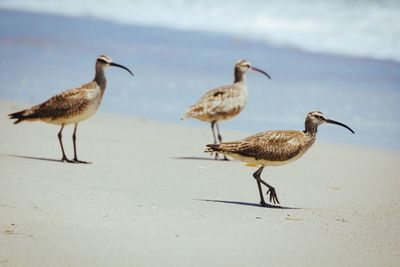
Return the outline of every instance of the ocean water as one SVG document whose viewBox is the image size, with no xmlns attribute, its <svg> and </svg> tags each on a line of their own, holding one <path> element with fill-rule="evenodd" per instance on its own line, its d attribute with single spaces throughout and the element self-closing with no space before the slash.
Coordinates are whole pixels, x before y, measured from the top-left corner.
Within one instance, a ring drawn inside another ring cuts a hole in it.
<svg viewBox="0 0 400 267">
<path fill-rule="evenodd" d="M 291 0 L 287 1 L 275 0 L 172 0 L 72 0 L 0 0 L 0 7 L 31 11 L 73 16 L 88 16 L 133 25 L 156 26 L 179 29 L 224 33 L 256 40 L 262 40 L 269 43 L 294 47 L 310 51 L 331 53 L 400 61 L 400 1 L 396 0 Z"/>
<path fill-rule="evenodd" d="M 208 1 L 212 15 L 195 10 L 206 10 L 203 1 L 144 1 L 90 1 L 0 1 L 0 97 L 36 104 L 63 90 L 77 86 L 92 79 L 94 62 L 98 55 L 106 53 L 113 57 L 114 61 L 132 69 L 135 74 L 133 78 L 123 71 L 115 68 L 107 70 L 108 86 L 100 111 L 128 114 L 152 119 L 210 127 L 194 120 L 179 122 L 180 118 L 188 106 L 192 104 L 208 89 L 231 83 L 233 79 L 233 65 L 239 59 L 248 59 L 255 66 L 265 70 L 272 76 L 272 80 L 253 72 L 247 74 L 249 90 L 249 100 L 243 112 L 233 120 L 220 125 L 222 133 L 226 128 L 254 133 L 271 129 L 303 129 L 305 115 L 310 111 L 321 110 L 329 117 L 347 124 L 357 132 L 355 136 L 342 128 L 331 125 L 321 126 L 319 138 L 326 141 L 400 150 L 400 63 L 397 59 L 396 51 L 389 49 L 396 38 L 387 33 L 396 31 L 397 23 L 370 23 L 371 41 L 352 42 L 344 37 L 322 40 L 315 44 L 315 49 L 306 42 L 307 35 L 298 33 L 307 48 L 287 41 L 273 41 L 268 31 L 262 31 L 263 23 L 256 27 L 250 21 L 255 18 L 249 10 L 258 11 L 252 7 L 240 7 L 244 2 L 234 0 L 224 12 L 220 11 L 224 6 Z M 294 8 L 301 6 L 299 1 L 291 1 L 293 14 L 286 12 L 279 18 L 295 25 L 300 12 L 313 12 Z M 359 3 L 383 4 L 375 9 L 382 13 L 386 5 L 394 7 L 387 12 L 389 19 L 398 20 L 391 13 L 397 4 L 389 1 L 355 1 Z M 331 8 L 331 2 L 346 7 L 342 1 L 306 1 L 306 7 L 315 10 L 315 6 Z M 219 12 L 226 20 L 225 28 L 214 26 L 212 18 Z M 342 17 L 332 29 L 353 28 Z M 324 42 L 331 46 L 336 42 L 349 43 L 343 51 L 332 46 L 327 52 Z M 250 24 L 246 30 L 234 32 L 235 26 L 230 30 L 230 22 L 242 25 Z M 280 32 L 281 38 L 296 38 L 288 32 L 295 30 L 287 25 L 287 33 Z M 260 1 L 259 13 L 272 12 Z M 267 6 L 279 6 L 278 1 L 269 1 Z M 362 39 L 363 31 L 354 31 L 354 35 Z M 360 47 L 356 54 L 351 51 L 351 47 Z M 331 11 L 325 10 L 323 14 L 328 16 Z M 392 37 L 379 37 L 379 34 L 387 35 Z M 379 43 L 374 38 L 383 38 Z M 369 9 L 361 5 L 360 10 Z M 239 15 L 248 12 L 247 17 Z"/>
</svg>

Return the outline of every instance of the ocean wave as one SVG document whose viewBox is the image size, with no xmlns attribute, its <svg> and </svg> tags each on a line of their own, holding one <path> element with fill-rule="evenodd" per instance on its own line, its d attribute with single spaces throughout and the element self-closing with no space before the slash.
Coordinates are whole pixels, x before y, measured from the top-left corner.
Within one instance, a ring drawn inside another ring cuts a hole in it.
<svg viewBox="0 0 400 267">
<path fill-rule="evenodd" d="M 206 0 L 160 0 L 148 1 L 138 0 L 134 1 L 126 0 L 71 0 L 65 1 L 43 0 L 0 0 L 0 7 L 37 12 L 49 13 L 72 16 L 89 16 L 127 24 L 165 27 L 177 29 L 206 31 L 230 34 L 244 38 L 261 40 L 278 45 L 295 47 L 308 51 L 338 54 L 400 61 L 400 15 L 400 2 L 393 0 L 371 1 L 366 0 L 352 1 L 341 0 L 333 1 L 297 0 L 287 1 L 271 0 L 273 1 L 256 0 L 251 2 L 243 0 L 216 1 Z"/>
</svg>

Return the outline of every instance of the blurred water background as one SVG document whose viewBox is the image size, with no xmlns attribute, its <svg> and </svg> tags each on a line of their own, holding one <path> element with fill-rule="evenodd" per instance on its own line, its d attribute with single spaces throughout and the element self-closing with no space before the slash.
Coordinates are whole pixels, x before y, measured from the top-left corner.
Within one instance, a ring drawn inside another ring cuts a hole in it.
<svg viewBox="0 0 400 267">
<path fill-rule="evenodd" d="M 94 59 L 100 54 L 109 54 L 116 62 L 132 68 L 135 74 L 134 78 L 119 70 L 108 70 L 109 85 L 101 109 L 103 111 L 137 115 L 153 119 L 178 122 L 187 107 L 195 102 L 207 89 L 231 83 L 233 79 L 233 65 L 239 59 L 247 59 L 270 74 L 272 81 L 256 73 L 248 73 L 249 100 L 245 109 L 237 118 L 222 125 L 222 129 L 227 128 L 255 132 L 271 129 L 302 129 L 306 112 L 319 109 L 330 117 L 348 124 L 355 129 L 357 135 L 353 136 L 334 126 L 321 127 L 320 139 L 366 146 L 400 149 L 400 1 L 389 0 L 327 1 L 296 0 L 286 1 L 236 0 L 228 1 L 168 0 L 164 1 L 90 0 L 53 1 L 47 0 L 0 0 L 0 82 L 0 98 L 37 103 L 62 90 L 77 86 L 92 79 Z M 208 126 L 191 120 L 184 123 Z"/>
</svg>

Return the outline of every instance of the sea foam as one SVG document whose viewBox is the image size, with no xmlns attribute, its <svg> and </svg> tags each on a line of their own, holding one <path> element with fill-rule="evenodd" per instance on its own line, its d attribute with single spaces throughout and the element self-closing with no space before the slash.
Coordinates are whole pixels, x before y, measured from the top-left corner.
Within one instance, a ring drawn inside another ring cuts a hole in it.
<svg viewBox="0 0 400 267">
<path fill-rule="evenodd" d="M 322 1 L 300 0 L 284 1 L 274 0 L 270 1 L 260 0 L 249 1 L 245 0 L 223 0 L 219 1 L 207 0 L 164 0 L 142 1 L 116 0 L 111 1 L 101 0 L 72 0 L 64 1 L 42 0 L 1 0 L 0 7 L 29 11 L 49 13 L 72 16 L 89 16 L 132 25 L 158 26 L 176 29 L 208 31 L 235 35 L 239 37 L 261 40 L 278 45 L 294 47 L 309 51 L 400 61 L 400 2 L 393 0 L 371 1 L 364 0 L 356 1 L 339 0 L 335 1 Z"/>
</svg>

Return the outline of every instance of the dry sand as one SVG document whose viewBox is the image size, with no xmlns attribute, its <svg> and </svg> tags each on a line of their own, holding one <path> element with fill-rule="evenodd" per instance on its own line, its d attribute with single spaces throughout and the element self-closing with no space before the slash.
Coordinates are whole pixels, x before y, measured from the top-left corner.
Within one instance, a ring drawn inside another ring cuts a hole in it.
<svg viewBox="0 0 400 267">
<path fill-rule="evenodd" d="M 42 123 L 24 123 L 14 126 L 6 115 L 27 105 L 0 101 L 0 266 L 400 266 L 400 208 L 399 204 L 400 174 L 400 154 L 396 152 L 317 142 L 303 158 L 290 165 L 266 169 L 263 174 L 267 181 L 275 187 L 283 208 L 263 208 L 257 205 L 259 200 L 256 183 L 251 175 L 256 169 L 237 162 L 214 161 L 201 150 L 211 139 L 209 126 L 195 127 L 186 122 L 168 123 L 149 121 L 145 119 L 99 113 L 78 127 L 78 157 L 91 161 L 90 165 L 69 164 L 57 162 L 61 154 L 57 138 L 58 127 Z M 72 155 L 72 125 L 64 130 L 64 142 L 68 156 Z M 226 140 L 242 138 L 251 133 L 227 132 L 222 129 Z"/>
</svg>

